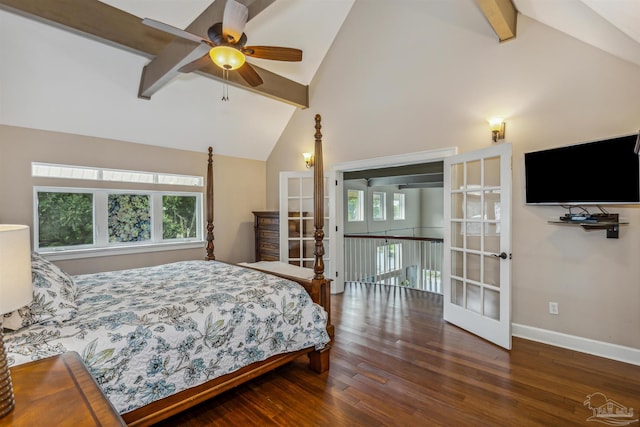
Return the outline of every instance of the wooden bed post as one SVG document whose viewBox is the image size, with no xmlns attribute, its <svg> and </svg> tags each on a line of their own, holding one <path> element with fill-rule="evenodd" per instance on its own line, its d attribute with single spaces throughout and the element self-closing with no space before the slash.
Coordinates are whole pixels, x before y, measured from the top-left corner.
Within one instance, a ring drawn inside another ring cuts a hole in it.
<svg viewBox="0 0 640 427">
<path fill-rule="evenodd" d="M 324 265 L 323 256 L 325 252 L 323 244 L 324 234 L 323 228 L 324 224 L 324 181 L 323 158 L 321 124 L 321 118 L 320 114 L 315 114 L 315 125 L 314 166 L 314 220 L 315 230 L 314 234 L 315 242 L 315 246 L 314 253 L 315 257 L 314 266 L 314 279 L 324 279 Z"/>
<path fill-rule="evenodd" d="M 215 260 L 214 250 L 214 246 L 213 242 L 214 238 L 213 231 L 214 227 L 213 223 L 214 215 L 213 188 L 213 151 L 212 147 L 208 147 L 208 161 L 206 181 L 206 222 L 207 220 L 206 228 L 207 232 L 206 241 L 206 255 L 205 260 Z"/>
<path fill-rule="evenodd" d="M 333 327 L 330 317 L 330 280 L 325 279 L 324 272 L 324 264 L 323 257 L 325 253 L 323 244 L 324 234 L 324 178 L 323 155 L 321 125 L 321 115 L 316 113 L 315 118 L 314 173 L 314 223 L 315 229 L 314 236 L 315 240 L 314 255 L 314 277 L 312 280 L 312 292 L 318 295 L 322 305 L 326 310 L 328 314 L 327 324 L 328 326 L 327 330 L 333 340 Z M 310 368 L 314 371 L 320 373 L 327 371 L 329 369 L 330 357 L 330 343 L 324 349 L 313 351 L 308 354 L 310 362 Z"/>
</svg>

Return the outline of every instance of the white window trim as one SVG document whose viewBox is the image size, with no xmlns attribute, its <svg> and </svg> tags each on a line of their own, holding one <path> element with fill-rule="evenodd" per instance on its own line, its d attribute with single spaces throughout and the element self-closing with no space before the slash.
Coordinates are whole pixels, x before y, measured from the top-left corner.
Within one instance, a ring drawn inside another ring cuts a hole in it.
<svg viewBox="0 0 640 427">
<path fill-rule="evenodd" d="M 109 189 L 66 187 L 33 186 L 33 247 L 35 251 L 53 261 L 58 260 L 151 252 L 204 247 L 204 210 L 203 196 L 201 192 L 164 191 Z M 70 247 L 39 248 L 38 192 L 91 193 L 94 197 L 93 213 L 94 217 L 94 244 Z M 143 242 L 115 243 L 109 243 L 106 232 L 107 216 L 106 212 L 107 208 L 106 202 L 108 194 L 132 194 L 149 195 L 151 199 L 152 235 L 151 240 Z M 191 196 L 196 197 L 196 208 L 199 212 L 196 228 L 196 237 L 182 239 L 162 240 L 161 234 L 162 220 L 162 197 L 166 195 Z M 153 220 L 160 217 L 159 221 Z"/>
<path fill-rule="evenodd" d="M 76 259 L 100 257 L 108 256 L 123 255 L 169 251 L 191 249 L 203 249 L 203 258 L 205 251 L 205 242 L 201 240 L 187 241 L 146 244 L 141 244 L 133 246 L 123 246 L 104 248 L 92 248 L 60 250 L 56 251 L 39 252 L 43 257 L 51 261 L 55 261 Z"/>
</svg>

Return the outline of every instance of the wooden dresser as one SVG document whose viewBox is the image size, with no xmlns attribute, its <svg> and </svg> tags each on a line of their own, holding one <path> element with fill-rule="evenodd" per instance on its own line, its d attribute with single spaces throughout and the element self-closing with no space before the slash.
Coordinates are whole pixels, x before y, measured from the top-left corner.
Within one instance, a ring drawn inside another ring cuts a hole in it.
<svg viewBox="0 0 640 427">
<path fill-rule="evenodd" d="M 255 239 L 255 261 L 278 261 L 280 258 L 279 231 L 279 226 L 280 220 L 278 211 L 253 211 L 255 219 L 254 223 Z"/>
<path fill-rule="evenodd" d="M 73 351 L 63 354 L 27 363 L 10 368 L 15 398 L 15 409 L 0 420 L 0 427 L 65 426 L 81 427 L 98 426 L 127 426 L 115 409 L 104 395 L 94 379 L 87 370 L 78 354 Z"/>
</svg>

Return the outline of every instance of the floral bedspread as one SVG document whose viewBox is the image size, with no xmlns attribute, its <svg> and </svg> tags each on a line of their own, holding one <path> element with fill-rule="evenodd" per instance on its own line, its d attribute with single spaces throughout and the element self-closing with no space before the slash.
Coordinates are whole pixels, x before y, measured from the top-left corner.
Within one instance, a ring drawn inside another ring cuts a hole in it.
<svg viewBox="0 0 640 427">
<path fill-rule="evenodd" d="M 330 339 L 326 331 L 326 312 L 311 300 L 306 291 L 297 283 L 248 269 L 214 261 L 187 261 L 153 267 L 76 276 L 78 317 L 64 322 L 32 325 L 15 332 L 5 332 L 5 342 L 10 366 L 68 351 L 77 351 L 109 399 L 121 414 L 159 399 L 279 353 L 293 351 L 308 347 L 322 348 Z"/>
</svg>

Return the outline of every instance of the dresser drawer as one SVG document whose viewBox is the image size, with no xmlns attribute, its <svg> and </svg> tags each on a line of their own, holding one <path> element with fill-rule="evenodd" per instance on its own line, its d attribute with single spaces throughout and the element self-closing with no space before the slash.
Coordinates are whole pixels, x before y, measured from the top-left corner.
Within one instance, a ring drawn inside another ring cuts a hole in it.
<svg viewBox="0 0 640 427">
<path fill-rule="evenodd" d="M 279 239 L 279 231 L 277 230 L 273 230 L 258 229 L 256 232 L 258 236 L 259 239 L 268 239 L 276 241 L 280 240 Z"/>
<path fill-rule="evenodd" d="M 258 244 L 258 249 L 262 252 L 266 251 L 270 251 L 278 253 L 279 251 L 279 243 L 276 241 L 260 241 Z"/>
<path fill-rule="evenodd" d="M 278 229 L 279 227 L 279 218 L 277 217 L 258 217 L 257 220 L 257 225 L 259 228 L 263 227 L 273 229 Z"/>
</svg>

